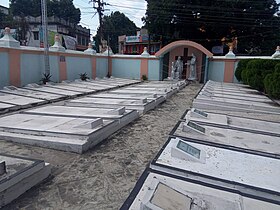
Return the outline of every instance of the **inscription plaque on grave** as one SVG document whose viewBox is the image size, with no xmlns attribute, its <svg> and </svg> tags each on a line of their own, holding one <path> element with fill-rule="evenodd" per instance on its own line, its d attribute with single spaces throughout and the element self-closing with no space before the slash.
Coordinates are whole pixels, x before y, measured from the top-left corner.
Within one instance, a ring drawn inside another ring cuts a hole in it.
<svg viewBox="0 0 280 210">
<path fill-rule="evenodd" d="M 6 162 L 4 161 L 0 161 L 0 175 L 2 175 L 6 173 Z"/>
<path fill-rule="evenodd" d="M 177 145 L 177 148 L 196 158 L 199 159 L 200 159 L 200 150 L 182 141 L 179 141 Z"/>
<path fill-rule="evenodd" d="M 194 129 L 203 133 L 205 133 L 205 128 L 193 122 L 189 121 L 187 124 L 188 126 Z"/>
<path fill-rule="evenodd" d="M 195 109 L 194 108 L 194 112 L 206 118 L 208 117 L 208 114 L 202 111 Z"/>
</svg>

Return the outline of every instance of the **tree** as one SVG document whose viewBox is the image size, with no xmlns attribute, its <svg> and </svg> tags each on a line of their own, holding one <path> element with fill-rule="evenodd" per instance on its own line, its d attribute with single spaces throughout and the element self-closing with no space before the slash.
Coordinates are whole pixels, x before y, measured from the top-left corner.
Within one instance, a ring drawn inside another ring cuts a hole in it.
<svg viewBox="0 0 280 210">
<path fill-rule="evenodd" d="M 210 50 L 213 46 L 222 44 L 221 41 L 223 37 L 226 43 L 232 42 L 233 37 L 238 37 L 238 53 L 258 53 L 272 55 L 276 45 L 280 43 L 280 18 L 277 14 L 279 7 L 275 0 L 261 0 L 255 1 L 233 0 L 160 0 L 155 1 L 147 0 L 147 9 L 146 14 L 143 20 L 151 33 L 157 34 L 163 36 L 163 42 L 166 44 L 172 41 L 182 39 L 189 39 L 200 43 Z"/>
<path fill-rule="evenodd" d="M 48 14 L 48 16 L 55 16 L 66 20 L 72 23 L 77 24 L 79 23 L 81 18 L 81 14 L 80 9 L 74 7 L 73 0 L 47 0 Z M 36 17 L 41 15 L 41 0 L 10 0 L 10 6 L 11 12 L 14 16 L 18 16 L 22 17 L 27 16 L 32 16 Z"/>
<path fill-rule="evenodd" d="M 138 29 L 134 23 L 127 17 L 124 14 L 117 11 L 118 12 L 113 12 L 108 16 L 104 16 L 103 19 L 103 36 L 108 42 L 108 35 L 110 38 L 109 43 L 114 53 L 118 52 L 118 36 L 125 35 L 132 35 L 136 34 L 136 30 Z M 101 36 L 100 32 L 100 28 L 98 28 L 97 34 L 96 39 L 97 37 L 97 43 L 100 43 Z"/>
</svg>

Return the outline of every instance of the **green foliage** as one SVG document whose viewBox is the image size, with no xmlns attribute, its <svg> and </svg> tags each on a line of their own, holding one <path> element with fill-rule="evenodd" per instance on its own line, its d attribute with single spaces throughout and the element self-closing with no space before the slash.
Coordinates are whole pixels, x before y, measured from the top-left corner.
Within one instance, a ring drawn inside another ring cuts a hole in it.
<svg viewBox="0 0 280 210">
<path fill-rule="evenodd" d="M 127 17 L 124 14 L 117 11 L 118 12 L 113 12 L 108 16 L 105 15 L 103 19 L 103 38 L 108 41 L 108 36 L 110 37 L 109 44 L 113 52 L 116 53 L 118 52 L 118 36 L 125 35 L 136 35 L 137 26 Z M 100 42 L 101 36 L 101 32 L 99 27 L 96 38 L 98 39 L 97 43 L 102 43 Z"/>
<path fill-rule="evenodd" d="M 142 75 L 142 80 L 144 81 L 148 80 L 148 79 L 146 75 Z"/>
<path fill-rule="evenodd" d="M 40 80 L 43 84 L 47 84 L 45 83 L 52 81 L 49 79 L 53 76 L 52 75 L 48 73 L 49 74 L 44 73 L 43 76 L 44 77 Z"/>
<path fill-rule="evenodd" d="M 270 97 L 272 94 L 272 86 L 273 74 L 269 74 L 265 77 L 264 82 L 265 91 Z"/>
<path fill-rule="evenodd" d="M 54 16 L 58 17 L 75 24 L 79 23 L 81 18 L 81 14 L 80 9 L 74 7 L 73 0 L 47 0 L 48 16 Z M 39 0 L 10 0 L 10 8 L 13 15 L 22 17 L 30 15 L 36 17 L 41 15 L 41 1 Z"/>
<path fill-rule="evenodd" d="M 86 71 L 85 73 L 83 73 L 79 74 L 80 78 L 82 81 L 87 81 L 85 80 L 90 79 L 87 75 Z"/>
<path fill-rule="evenodd" d="M 245 69 L 246 69 L 248 62 L 252 59 L 243 59 L 245 60 L 240 60 L 236 69 L 235 74 L 236 79 L 240 82 L 242 80 L 241 75 L 242 71 Z"/>
<path fill-rule="evenodd" d="M 249 84 L 251 87 L 256 89 L 260 91 L 263 91 L 264 89 L 264 80 L 266 76 L 274 71 L 274 66 L 280 61 L 275 60 L 254 59 L 248 62 L 245 70 L 242 71 L 241 76 L 242 80 L 245 84 Z"/>
<path fill-rule="evenodd" d="M 147 10 L 144 19 L 145 25 L 152 34 L 163 36 L 163 45 L 175 40 L 186 39 L 198 42 L 211 51 L 212 46 L 222 45 L 221 40 L 224 36 L 228 41 L 234 37 L 238 37 L 238 53 L 272 55 L 276 45 L 280 42 L 279 32 L 280 33 L 279 21 L 280 17 L 275 15 L 278 11 L 278 6 L 276 0 L 265 0 L 251 1 L 229 0 L 225 1 L 217 0 L 166 0 L 147 0 Z"/>
<path fill-rule="evenodd" d="M 264 81 L 265 89 L 269 96 L 270 96 L 276 99 L 280 99 L 280 64 L 279 62 L 276 66 L 275 64 L 275 69 L 273 73 L 266 76 Z"/>
<path fill-rule="evenodd" d="M 247 75 L 248 69 L 247 68 L 245 69 L 241 72 L 241 80 L 242 80 L 244 84 L 248 84 L 248 79 Z"/>
</svg>

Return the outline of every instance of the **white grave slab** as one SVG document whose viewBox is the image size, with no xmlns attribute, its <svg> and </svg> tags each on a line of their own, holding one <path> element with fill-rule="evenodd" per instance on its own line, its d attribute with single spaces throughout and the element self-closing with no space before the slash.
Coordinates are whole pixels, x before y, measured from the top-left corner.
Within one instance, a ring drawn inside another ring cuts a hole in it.
<svg viewBox="0 0 280 210">
<path fill-rule="evenodd" d="M 84 107 L 109 108 L 116 108 L 123 107 L 123 106 L 127 109 L 131 109 L 136 110 L 141 114 L 155 108 L 156 104 L 154 100 L 150 101 L 144 98 L 145 99 L 139 100 L 118 99 L 103 98 L 85 97 L 84 98 L 71 100 L 65 102 L 65 105 L 70 106 Z"/>
<path fill-rule="evenodd" d="M 178 127 L 173 134 L 180 137 L 185 138 L 189 138 L 193 139 L 198 142 L 206 142 L 213 143 L 213 145 L 218 144 L 223 145 L 229 148 L 234 147 L 239 149 L 242 151 L 246 151 L 248 150 L 254 153 L 259 154 L 266 153 L 264 154 L 269 154 L 273 156 L 275 155 L 280 159 L 280 137 L 254 133 L 241 131 L 219 127 L 201 124 L 198 122 L 190 121 L 185 122 L 181 122 Z"/>
<path fill-rule="evenodd" d="M 141 95 L 137 94 L 114 94 L 110 92 L 106 93 L 104 93 L 92 95 L 87 96 L 87 97 L 102 98 L 122 99 L 137 100 L 141 100 L 147 98 L 148 101 L 153 101 L 153 99 L 156 103 L 156 107 L 157 106 L 162 103 L 166 100 L 163 96 L 158 96 L 155 94 L 151 94 L 149 95 L 145 94 Z"/>
<path fill-rule="evenodd" d="M 248 193 L 256 193 L 257 195 L 265 197 L 269 195 L 274 196 L 280 196 L 280 178 L 279 180 L 280 172 L 280 159 L 270 158 L 262 156 L 226 149 L 185 141 L 183 141 L 200 151 L 206 152 L 206 158 L 205 162 L 193 161 L 183 159 L 172 156 L 172 148 L 177 146 L 178 142 L 183 140 L 176 138 L 171 138 L 169 142 L 157 156 L 157 158 L 152 162 L 151 167 L 153 169 L 162 171 L 196 180 L 203 180 L 216 185 L 238 190 Z"/>
<path fill-rule="evenodd" d="M 230 99 L 246 101 L 250 101 L 250 103 L 255 102 L 273 102 L 268 98 L 262 97 L 264 98 L 250 97 L 253 95 L 249 94 L 243 94 L 235 95 L 219 94 L 215 93 L 209 96 L 205 95 L 202 93 L 201 92 L 197 98 L 199 99 L 208 98 L 216 100 L 220 100 L 222 98 L 226 99 Z"/>
<path fill-rule="evenodd" d="M 198 99 L 194 99 L 193 103 L 193 107 L 198 109 L 207 110 L 214 110 L 235 111 L 246 112 L 250 111 L 266 113 L 271 113 L 280 114 L 280 108 L 279 106 L 266 103 L 254 102 L 253 103 L 246 101 L 242 101 L 238 100 L 238 101 L 231 99 L 233 100 L 218 100 Z"/>
<path fill-rule="evenodd" d="M 157 171 L 147 172 L 145 171 L 140 179 L 143 180 L 136 185 L 132 193 L 121 208 L 121 210 L 137 210 L 142 209 L 147 204 L 156 205 L 160 210 L 168 208 L 169 209 L 195 210 L 199 209 L 216 210 L 223 210 L 227 209 L 234 210 L 262 210 L 266 209 L 273 210 L 277 210 L 280 208 L 279 204 L 275 204 L 253 198 L 246 197 L 241 195 L 237 192 L 231 192 L 208 186 L 204 183 L 194 183 L 181 178 L 182 177 L 171 177 L 167 174 L 158 174 Z"/>
<path fill-rule="evenodd" d="M 1 92 L 9 94 L 12 94 L 22 96 L 33 98 L 49 101 L 54 101 L 64 98 L 60 95 L 57 95 L 57 94 L 41 92 L 30 90 L 25 89 L 21 88 L 17 88 L 16 90 L 4 90 L 4 89 L 0 91 Z"/>
<path fill-rule="evenodd" d="M 26 114 L 16 114 L 0 118 L 0 139 L 15 142 L 37 146 L 72 152 L 81 153 L 89 149 L 108 137 L 118 129 L 119 123 L 118 121 L 107 120 L 103 120 L 99 118 L 85 119 L 81 118 L 49 116 L 45 116 Z"/>
<path fill-rule="evenodd" d="M 6 113 L 7 112 L 11 110 L 16 110 L 20 108 L 20 107 L 15 105 L 3 103 L 0 102 L 0 114 Z"/>
<path fill-rule="evenodd" d="M 169 98 L 173 93 L 170 91 L 166 92 L 158 91 L 153 91 L 137 90 L 133 90 L 123 89 L 120 89 L 116 90 L 110 91 L 111 93 L 124 94 L 149 94 L 147 95 L 152 94 L 156 94 L 160 96 L 164 96 L 165 98 Z"/>
<path fill-rule="evenodd" d="M 41 160 L 29 159 L 8 155 L 0 154 L 0 162 L 5 160 L 7 173 L 0 175 L 0 208 L 8 204 L 34 186 L 41 182 L 48 177 L 51 171 L 50 169 L 50 165 Z"/>
<path fill-rule="evenodd" d="M 77 93 L 77 94 L 90 93 L 94 93 L 95 91 L 96 90 L 89 89 L 86 87 L 79 86 L 74 84 L 73 82 L 69 83 L 60 83 L 48 84 L 47 87 L 53 88 L 58 90 L 62 89 L 60 90 L 73 91 Z"/>
<path fill-rule="evenodd" d="M 25 86 L 24 89 L 26 89 L 36 91 L 40 91 L 40 92 L 56 94 L 63 96 L 75 96 L 82 93 L 74 91 L 69 90 L 65 90 L 60 88 L 59 90 L 59 88 L 55 88 L 55 85 L 49 85 L 49 87 L 47 86 L 38 86 L 34 87 L 30 86 Z"/>
<path fill-rule="evenodd" d="M 45 101 L 43 100 L 20 96 L 9 94 L 4 93 L 0 93 L 0 102 L 9 104 L 14 105 L 16 105 L 22 108 L 31 107 L 32 105 L 36 105 L 45 103 Z"/>
<path fill-rule="evenodd" d="M 199 110 L 192 108 L 191 110 L 187 112 L 185 118 L 188 122 L 190 120 L 203 123 L 212 124 L 213 126 L 218 125 L 225 126 L 226 128 L 230 128 L 244 130 L 244 129 L 253 131 L 258 132 L 271 133 L 276 134 L 280 136 L 280 123 L 273 122 L 260 120 L 253 119 L 242 117 L 229 116 L 227 115 L 211 113 L 203 112 Z M 196 112 L 201 112 L 207 115 L 207 118 L 202 115 L 197 114 Z"/>
<path fill-rule="evenodd" d="M 48 106 L 37 108 L 23 112 L 23 113 L 40 115 L 47 116 L 69 117 L 78 118 L 90 118 L 88 119 L 96 118 L 100 118 L 108 120 L 117 120 L 119 123 L 119 129 L 124 126 L 128 124 L 138 118 L 139 116 L 138 112 L 135 110 L 127 110 L 123 107 L 113 109 L 97 108 L 75 107 L 49 105 L 51 106 Z"/>
</svg>

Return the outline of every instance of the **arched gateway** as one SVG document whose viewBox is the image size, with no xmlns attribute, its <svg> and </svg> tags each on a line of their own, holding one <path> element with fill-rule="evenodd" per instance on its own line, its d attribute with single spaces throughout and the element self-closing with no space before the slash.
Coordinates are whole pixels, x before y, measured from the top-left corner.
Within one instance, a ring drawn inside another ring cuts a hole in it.
<svg viewBox="0 0 280 210">
<path fill-rule="evenodd" d="M 155 55 L 155 56 L 160 58 L 161 60 L 160 71 L 161 69 L 161 78 L 164 79 L 171 75 L 171 68 L 172 62 L 175 62 L 179 56 L 183 59 L 183 65 L 184 63 L 183 70 L 183 79 L 187 79 L 190 71 L 189 64 L 192 57 L 192 54 L 196 56 L 197 59 L 196 64 L 196 71 L 197 79 L 200 83 L 205 81 L 207 77 L 208 61 L 209 58 L 213 57 L 213 54 L 201 45 L 195 42 L 190 41 L 186 40 L 182 40 L 180 41 L 176 41 L 169 44 L 164 47 L 158 51 Z"/>
</svg>

